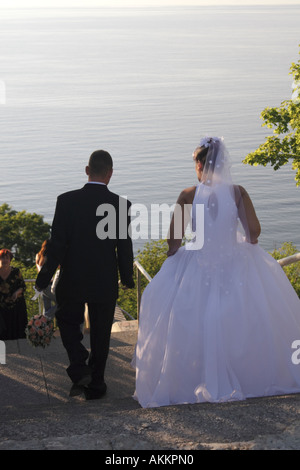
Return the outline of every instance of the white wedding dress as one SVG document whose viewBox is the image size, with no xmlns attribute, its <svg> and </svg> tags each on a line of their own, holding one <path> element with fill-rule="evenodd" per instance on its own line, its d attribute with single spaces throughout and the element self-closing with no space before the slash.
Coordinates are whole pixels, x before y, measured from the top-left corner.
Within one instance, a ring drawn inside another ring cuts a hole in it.
<svg viewBox="0 0 300 470">
<path fill-rule="evenodd" d="M 193 249 L 193 241 L 182 247 L 165 261 L 161 269 L 144 291 L 141 304 L 138 338 L 135 357 L 136 377 L 135 397 L 142 407 L 155 407 L 175 404 L 240 400 L 248 398 L 300 392 L 300 365 L 292 362 L 292 343 L 300 338 L 300 301 L 280 265 L 257 244 L 250 244 L 237 236 L 238 214 L 236 205 L 229 186 L 225 184 L 213 188 L 200 183 L 197 188 L 193 204 L 204 204 L 204 245 L 202 249 Z M 211 197 L 213 191 L 218 214 L 212 210 Z"/>
</svg>

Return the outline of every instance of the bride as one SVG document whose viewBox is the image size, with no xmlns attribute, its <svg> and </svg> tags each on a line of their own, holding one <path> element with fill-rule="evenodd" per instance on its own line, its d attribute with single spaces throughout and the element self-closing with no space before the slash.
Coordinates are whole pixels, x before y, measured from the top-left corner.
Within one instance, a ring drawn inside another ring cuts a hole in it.
<svg viewBox="0 0 300 470">
<path fill-rule="evenodd" d="M 182 403 L 219 402 L 257 397 L 300 392 L 300 366 L 292 363 L 293 342 L 300 339 L 300 301 L 279 264 L 256 243 L 260 233 L 260 225 L 250 198 L 244 188 L 232 184 L 227 151 L 221 138 L 204 138 L 193 154 L 199 184 L 181 192 L 176 205 L 178 211 L 184 214 L 186 207 L 192 206 L 192 221 L 193 239 L 182 247 L 182 236 L 186 227 L 185 217 L 181 215 L 179 228 L 182 233 L 178 236 L 178 215 L 175 210 L 170 228 L 168 240 L 169 248 L 168 257 L 161 269 L 144 291 L 141 304 L 139 328 L 135 359 L 136 371 L 136 388 L 134 396 L 142 407 L 155 407 Z"/>
</svg>

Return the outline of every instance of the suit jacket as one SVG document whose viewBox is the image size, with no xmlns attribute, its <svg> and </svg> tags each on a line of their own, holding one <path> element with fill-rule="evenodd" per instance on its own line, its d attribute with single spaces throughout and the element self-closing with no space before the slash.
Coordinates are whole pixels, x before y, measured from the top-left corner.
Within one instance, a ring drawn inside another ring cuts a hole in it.
<svg viewBox="0 0 300 470">
<path fill-rule="evenodd" d="M 51 232 L 51 237 L 46 255 L 47 260 L 37 277 L 36 283 L 38 287 L 42 289 L 46 288 L 59 265 L 60 265 L 60 275 L 56 291 L 57 303 L 64 301 L 95 302 L 118 298 L 118 269 L 120 274 L 121 283 L 129 287 L 133 287 L 133 258 L 132 241 L 128 233 L 128 227 L 131 219 L 128 213 L 130 202 L 109 191 L 106 185 L 87 183 L 82 189 L 71 191 L 58 196 Z M 109 235 L 105 240 L 98 237 L 105 230 L 110 230 Z M 120 214 L 123 207 L 123 224 L 120 224 Z"/>
</svg>

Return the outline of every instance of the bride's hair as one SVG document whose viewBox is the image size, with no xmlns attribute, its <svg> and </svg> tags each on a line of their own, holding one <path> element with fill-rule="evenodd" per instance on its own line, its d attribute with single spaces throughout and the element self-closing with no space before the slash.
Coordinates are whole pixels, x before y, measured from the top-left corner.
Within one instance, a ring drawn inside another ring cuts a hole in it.
<svg viewBox="0 0 300 470">
<path fill-rule="evenodd" d="M 215 143 L 213 138 L 207 138 L 205 139 L 205 144 L 203 145 L 200 144 L 195 150 L 193 154 L 193 158 L 194 160 L 202 163 L 203 165 L 204 166 L 206 162 L 206 158 L 211 145 L 214 142 L 214 145 L 215 144 L 219 142 L 216 142 Z"/>
<path fill-rule="evenodd" d="M 13 255 L 11 251 L 8 249 L 4 249 L 6 248 L 0 250 L 0 258 L 8 256 L 10 259 L 11 260 L 13 259 Z"/>
<path fill-rule="evenodd" d="M 219 174 L 222 166 L 223 168 L 224 159 L 218 158 L 221 143 L 220 139 L 216 138 L 205 138 L 205 144 L 201 145 L 196 148 L 193 154 L 194 161 L 197 161 L 202 163 L 205 173 L 209 175 L 210 180 L 212 175 L 216 170 Z M 207 162 L 207 157 L 209 154 L 209 162 Z M 216 166 L 217 158 L 218 162 L 217 169 Z"/>
<path fill-rule="evenodd" d="M 204 167 L 206 161 L 206 157 L 209 149 L 209 147 L 207 147 L 201 146 L 203 147 L 198 147 L 194 150 L 193 157 L 194 161 L 197 161 L 202 163 Z"/>
</svg>

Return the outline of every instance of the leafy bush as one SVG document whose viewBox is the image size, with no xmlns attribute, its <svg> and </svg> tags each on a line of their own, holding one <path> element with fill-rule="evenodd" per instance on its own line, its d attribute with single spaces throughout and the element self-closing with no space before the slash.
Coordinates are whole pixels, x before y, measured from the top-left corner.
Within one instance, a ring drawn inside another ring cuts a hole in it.
<svg viewBox="0 0 300 470">
<path fill-rule="evenodd" d="M 159 240 L 155 241 L 152 241 L 145 244 L 143 251 L 139 252 L 136 258 L 139 263 L 141 264 L 151 277 L 154 277 L 160 269 L 164 261 L 166 260 L 167 256 L 168 247 L 167 240 Z"/>
<path fill-rule="evenodd" d="M 243 162 L 252 165 L 261 165 L 266 166 L 269 162 L 276 171 L 290 160 L 292 160 L 292 167 L 296 172 L 295 180 L 298 187 L 300 184 L 300 58 L 297 63 L 292 63 L 290 70 L 290 74 L 292 74 L 294 79 L 293 90 L 293 94 L 290 100 L 283 101 L 279 107 L 267 107 L 262 111 L 261 116 L 264 122 L 263 125 L 273 129 L 273 135 L 266 138 L 265 142 L 260 145 L 259 148 L 247 155 Z"/>
<path fill-rule="evenodd" d="M 5 203 L 0 206 L 0 249 L 5 248 L 9 249 L 14 253 L 15 259 L 23 262 L 23 264 L 29 267 L 35 262 L 35 255 L 39 251 L 44 240 L 48 239 L 50 236 L 50 225 L 43 220 L 43 217 L 35 213 L 29 213 L 25 211 L 18 212 L 12 209 L 8 204 Z"/>
<path fill-rule="evenodd" d="M 300 262 L 298 262 L 282 267 L 296 292 L 300 298 Z M 274 259 L 278 260 L 295 254 L 299 251 L 292 242 L 285 242 L 280 249 L 276 249 L 270 253 Z"/>
<path fill-rule="evenodd" d="M 136 259 L 143 267 L 147 272 L 153 278 L 160 269 L 167 256 L 168 245 L 166 240 L 154 240 L 156 241 L 151 241 L 145 244 L 143 250 L 138 252 Z M 119 306 L 135 318 L 137 318 L 137 283 L 136 268 L 134 271 L 135 288 L 133 289 L 124 290 L 120 287 L 118 302 Z M 141 274 L 141 292 L 143 292 L 149 281 Z"/>
</svg>

